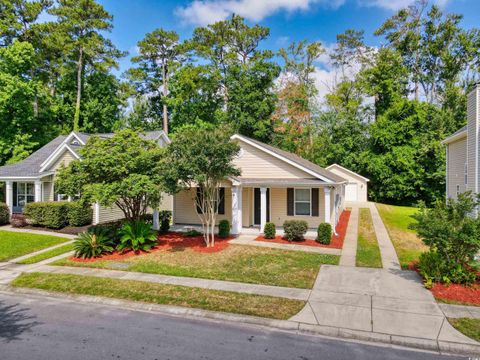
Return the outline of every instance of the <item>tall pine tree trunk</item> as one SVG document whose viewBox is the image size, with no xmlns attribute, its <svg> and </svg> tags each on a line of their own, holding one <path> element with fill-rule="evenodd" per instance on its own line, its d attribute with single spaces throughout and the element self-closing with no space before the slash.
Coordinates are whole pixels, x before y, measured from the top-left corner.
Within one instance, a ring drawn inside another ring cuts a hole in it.
<svg viewBox="0 0 480 360">
<path fill-rule="evenodd" d="M 163 110 L 163 129 L 166 134 L 168 134 L 168 109 L 166 104 L 165 103 L 166 96 L 168 95 L 168 83 L 166 66 L 164 60 L 162 68 L 163 82 L 163 95 L 164 99 Z"/>
<path fill-rule="evenodd" d="M 83 49 L 84 48 L 80 47 L 79 52 L 79 57 L 77 67 L 77 94 L 75 110 L 73 131 L 79 131 L 80 106 L 81 104 L 82 82 L 83 59 Z"/>
</svg>

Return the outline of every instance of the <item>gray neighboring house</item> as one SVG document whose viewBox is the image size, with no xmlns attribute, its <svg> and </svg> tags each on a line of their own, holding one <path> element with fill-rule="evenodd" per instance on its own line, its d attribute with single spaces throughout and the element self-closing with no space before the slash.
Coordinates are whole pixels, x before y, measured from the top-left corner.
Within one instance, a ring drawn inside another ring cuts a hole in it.
<svg viewBox="0 0 480 360">
<path fill-rule="evenodd" d="M 446 147 L 446 197 L 456 199 L 460 193 L 467 191 L 471 191 L 475 193 L 479 193 L 479 180 L 480 156 L 479 152 L 480 132 L 480 83 L 477 83 L 474 89 L 468 94 L 467 107 L 467 125 L 457 131 L 448 137 L 442 142 Z"/>
<path fill-rule="evenodd" d="M 61 135 L 39 149 L 24 160 L 17 163 L 0 167 L 0 182 L 5 182 L 5 198 L 11 214 L 22 213 L 25 205 L 28 203 L 46 201 L 66 201 L 71 200 L 66 195 L 55 192 L 54 179 L 56 172 L 62 165 L 66 165 L 73 160 L 80 159 L 79 150 L 85 145 L 91 134 L 72 132 L 68 135 Z M 93 208 L 94 212 L 93 219 L 94 224 L 123 218 L 123 212 L 117 207 L 107 208 L 94 204 Z M 143 134 L 146 139 L 157 141 L 162 146 L 166 146 L 170 141 L 167 135 L 162 131 L 151 131 Z M 171 209 L 171 197 L 166 197 L 160 207 L 164 209 Z M 100 137 L 107 138 L 114 135 L 110 133 L 94 134 Z"/>
</svg>

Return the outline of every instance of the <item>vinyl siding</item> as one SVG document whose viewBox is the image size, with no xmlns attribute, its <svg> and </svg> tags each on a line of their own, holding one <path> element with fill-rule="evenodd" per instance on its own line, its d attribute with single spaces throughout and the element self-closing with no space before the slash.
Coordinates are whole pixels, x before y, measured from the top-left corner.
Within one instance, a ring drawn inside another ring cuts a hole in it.
<svg viewBox="0 0 480 360">
<path fill-rule="evenodd" d="M 477 181 L 476 177 L 478 173 L 477 168 L 478 164 L 476 164 L 477 158 L 476 152 L 478 145 L 478 113 L 477 111 L 479 103 L 478 96 L 479 89 L 475 88 L 468 96 L 467 107 L 467 149 L 466 147 L 468 166 L 468 179 L 467 190 L 478 192 L 477 185 L 476 187 Z"/>
<path fill-rule="evenodd" d="M 246 178 L 313 178 L 311 175 L 269 154 L 246 143 L 240 142 L 240 145 L 242 149 L 241 156 L 235 159 L 234 163 L 241 171 L 241 177 Z"/>
<path fill-rule="evenodd" d="M 53 201 L 54 199 L 53 187 L 53 183 L 51 182 L 43 182 L 43 201 Z"/>
<path fill-rule="evenodd" d="M 174 197 L 174 222 L 177 224 L 202 224 L 197 214 L 196 209 L 194 205 L 194 198 L 196 195 L 196 189 L 194 188 L 189 190 L 178 192 Z M 230 188 L 225 188 L 225 215 L 217 215 L 217 223 L 223 219 L 227 219 L 231 224 L 232 204 L 232 197 Z"/>
<path fill-rule="evenodd" d="M 456 199 L 457 185 L 459 186 L 460 192 L 465 192 L 467 188 L 465 184 L 464 177 L 464 167 L 467 160 L 466 156 L 467 146 L 467 137 L 459 140 L 452 143 L 448 144 L 448 158 L 447 181 L 448 187 L 447 192 L 450 197 Z M 470 177 L 471 175 L 469 168 L 468 180 L 470 184 Z"/>
<path fill-rule="evenodd" d="M 72 155 L 70 151 L 66 150 L 57 160 L 57 161 L 53 163 L 49 170 L 56 171 L 63 165 L 66 166 L 72 161 L 77 159 Z"/>
<path fill-rule="evenodd" d="M 367 192 L 368 184 L 366 180 L 360 178 L 355 176 L 344 170 L 335 166 L 333 166 L 328 168 L 328 170 L 341 177 L 348 181 L 348 183 L 356 183 L 357 185 L 357 195 L 358 201 L 367 201 Z"/>
<path fill-rule="evenodd" d="M 103 223 L 117 220 L 125 218 L 124 217 L 124 215 L 122 211 L 115 205 L 112 208 L 100 206 L 99 219 L 99 223 Z M 94 214 L 93 215 L 93 219 L 97 218 L 96 217 L 96 212 L 95 207 L 96 206 L 92 205 Z"/>
</svg>

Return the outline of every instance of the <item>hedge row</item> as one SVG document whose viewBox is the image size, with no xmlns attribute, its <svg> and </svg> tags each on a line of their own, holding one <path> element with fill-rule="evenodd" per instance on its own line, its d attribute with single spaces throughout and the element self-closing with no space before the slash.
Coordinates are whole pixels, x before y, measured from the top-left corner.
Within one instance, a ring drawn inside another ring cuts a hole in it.
<svg viewBox="0 0 480 360">
<path fill-rule="evenodd" d="M 73 226 L 83 226 L 92 223 L 93 211 L 90 206 L 77 202 L 36 202 L 27 204 L 24 209 L 24 214 L 31 225 L 34 225 L 57 229 L 62 228 L 68 225 Z"/>
<path fill-rule="evenodd" d="M 9 223 L 10 214 L 8 206 L 4 203 L 0 203 L 0 225 L 5 225 Z"/>
</svg>

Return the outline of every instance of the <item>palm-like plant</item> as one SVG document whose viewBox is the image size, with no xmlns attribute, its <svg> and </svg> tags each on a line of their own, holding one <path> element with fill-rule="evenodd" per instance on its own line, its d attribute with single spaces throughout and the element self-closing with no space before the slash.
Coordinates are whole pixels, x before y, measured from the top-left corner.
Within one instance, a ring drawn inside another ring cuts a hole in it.
<svg viewBox="0 0 480 360">
<path fill-rule="evenodd" d="M 108 237 L 107 232 L 103 229 L 97 229 L 94 231 L 89 231 L 81 233 L 75 240 L 73 244 L 74 254 L 75 257 L 88 258 L 97 257 L 105 253 L 111 252 L 114 250 L 113 241 Z"/>
<path fill-rule="evenodd" d="M 123 226 L 119 231 L 120 239 L 120 243 L 116 249 L 122 252 L 130 249 L 136 252 L 141 251 L 139 250 L 145 251 L 149 250 L 156 245 L 157 241 L 157 236 L 151 225 L 146 223 L 142 221 L 134 221 L 123 224 Z"/>
</svg>

